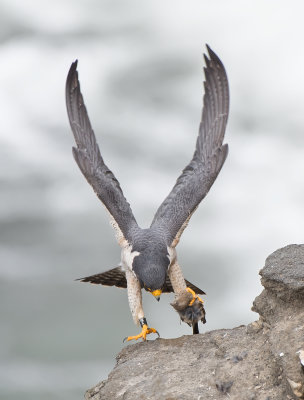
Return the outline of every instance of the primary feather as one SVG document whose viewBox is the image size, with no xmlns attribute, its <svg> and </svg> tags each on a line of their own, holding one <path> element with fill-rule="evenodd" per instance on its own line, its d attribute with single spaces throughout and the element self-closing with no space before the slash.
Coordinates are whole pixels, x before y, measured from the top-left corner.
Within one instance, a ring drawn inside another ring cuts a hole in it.
<svg viewBox="0 0 304 400">
<path fill-rule="evenodd" d="M 228 81 L 224 66 L 220 60 L 212 50 L 207 46 L 209 58 L 205 55 L 206 68 L 204 68 L 205 76 L 204 86 L 205 90 L 202 116 L 195 151 L 192 160 L 185 168 L 170 193 L 158 209 L 152 222 L 151 227 L 161 227 L 166 230 L 166 239 L 169 246 L 175 247 L 191 216 L 201 201 L 206 195 L 210 189 L 222 167 L 226 158 L 228 151 L 228 145 L 222 145 L 229 112 L 229 94 Z"/>
<path fill-rule="evenodd" d="M 77 64 L 76 60 L 71 66 L 66 83 L 66 100 L 68 116 L 77 147 L 73 147 L 73 155 L 79 167 L 83 174 L 111 215 L 114 228 L 119 230 L 118 235 L 119 239 L 131 241 L 132 235 L 132 231 L 138 227 L 129 204 L 125 198 L 119 183 L 112 172 L 105 164 L 100 152 L 93 129 L 92 128 L 90 122 L 80 89 L 80 84 L 78 79 Z"/>
</svg>

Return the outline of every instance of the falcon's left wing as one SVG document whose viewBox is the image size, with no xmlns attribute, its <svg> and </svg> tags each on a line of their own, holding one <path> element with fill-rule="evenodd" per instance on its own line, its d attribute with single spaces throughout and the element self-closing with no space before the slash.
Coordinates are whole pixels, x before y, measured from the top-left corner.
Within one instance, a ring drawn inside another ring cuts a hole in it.
<svg viewBox="0 0 304 400">
<path fill-rule="evenodd" d="M 194 155 L 191 161 L 182 172 L 171 192 L 160 206 L 155 215 L 151 227 L 162 231 L 166 238 L 168 246 L 175 247 L 178 243 L 179 239 L 191 216 L 201 201 L 207 194 L 224 164 L 228 151 L 227 144 L 223 145 L 224 135 L 228 117 L 229 105 L 229 94 L 228 81 L 224 66 L 216 54 L 207 46 L 209 57 L 205 56 L 206 67 L 204 68 L 205 76 L 204 88 L 205 92 L 204 96 L 202 117 Z"/>
</svg>

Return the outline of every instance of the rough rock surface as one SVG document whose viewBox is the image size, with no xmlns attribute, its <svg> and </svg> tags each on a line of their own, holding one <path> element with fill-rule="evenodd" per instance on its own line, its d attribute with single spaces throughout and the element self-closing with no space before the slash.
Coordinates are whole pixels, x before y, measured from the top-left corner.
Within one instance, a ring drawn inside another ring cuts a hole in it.
<svg viewBox="0 0 304 400">
<path fill-rule="evenodd" d="M 126 400 L 142 399 L 187 400 L 218 400 L 228 398 L 232 400 L 265 400 L 304 399 L 304 368 L 300 360 L 304 361 L 304 245 L 290 245 L 275 252 L 267 258 L 265 267 L 260 271 L 264 290 L 254 301 L 253 308 L 260 316 L 259 320 L 247 326 L 241 326 L 233 329 L 217 330 L 194 336 L 185 336 L 175 339 L 159 339 L 131 345 L 123 349 L 117 357 L 117 364 L 107 379 L 86 392 L 85 399 L 90 400 L 121 399 Z"/>
</svg>

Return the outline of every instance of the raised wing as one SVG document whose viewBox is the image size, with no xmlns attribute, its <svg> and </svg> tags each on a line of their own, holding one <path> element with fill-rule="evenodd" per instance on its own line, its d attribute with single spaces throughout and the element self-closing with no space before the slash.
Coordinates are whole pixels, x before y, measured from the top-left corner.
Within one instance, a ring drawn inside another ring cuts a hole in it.
<svg viewBox="0 0 304 400">
<path fill-rule="evenodd" d="M 216 54 L 207 46 L 208 53 L 209 57 L 204 55 L 206 66 L 204 69 L 205 75 L 203 109 L 196 146 L 193 158 L 183 171 L 172 190 L 157 211 L 155 216 L 152 222 L 151 227 L 159 229 L 166 234 L 167 245 L 175 247 L 178 244 L 180 236 L 187 225 L 191 216 L 201 201 L 206 195 L 210 189 L 221 169 L 228 153 L 228 145 L 222 145 L 229 112 L 229 94 L 228 81 L 224 66 Z"/>
<path fill-rule="evenodd" d="M 76 60 L 71 66 L 67 77 L 66 86 L 66 100 L 68 116 L 77 146 L 73 148 L 73 155 L 81 171 L 91 186 L 110 214 L 111 218 L 111 222 L 116 232 L 117 240 L 122 247 L 132 240 L 132 231 L 137 228 L 137 224 L 130 207 L 124 196 L 119 183 L 113 174 L 105 164 L 99 150 L 95 135 L 92 129 L 80 89 L 80 84 L 78 79 L 77 64 Z"/>
<path fill-rule="evenodd" d="M 125 275 L 125 273 L 120 266 L 105 272 L 86 277 L 78 279 L 82 282 L 89 282 L 93 284 L 100 284 L 106 286 L 115 286 L 119 288 L 127 288 L 127 281 Z M 173 288 L 170 281 L 169 276 L 166 279 L 165 285 L 163 289 L 163 293 L 169 293 L 173 292 Z M 198 288 L 194 285 L 186 280 L 185 280 L 187 287 L 189 287 L 193 290 L 198 294 L 206 294 L 202 290 Z"/>
</svg>

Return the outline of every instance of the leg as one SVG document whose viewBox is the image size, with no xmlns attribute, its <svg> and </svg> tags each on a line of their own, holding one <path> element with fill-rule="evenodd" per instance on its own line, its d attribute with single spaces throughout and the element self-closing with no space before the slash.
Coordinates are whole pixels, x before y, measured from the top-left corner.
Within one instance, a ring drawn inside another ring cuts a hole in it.
<svg viewBox="0 0 304 400">
<path fill-rule="evenodd" d="M 186 286 L 185 279 L 184 279 L 182 271 L 176 259 L 175 259 L 171 265 L 170 265 L 168 273 L 175 295 L 178 295 L 186 290 Z"/>
<path fill-rule="evenodd" d="M 142 295 L 140 283 L 132 271 L 128 270 L 126 271 L 127 287 L 129 305 L 134 322 L 137 325 L 139 325 L 139 320 L 144 317 L 144 312 L 142 306 Z"/>
<path fill-rule="evenodd" d="M 168 274 L 175 294 L 176 298 L 182 295 L 185 297 L 185 290 L 193 296 L 188 306 L 192 306 L 196 298 L 202 303 L 203 303 L 203 301 L 193 290 L 186 286 L 185 279 L 184 279 L 182 271 L 176 259 L 176 257 L 171 265 L 170 265 Z"/>
<path fill-rule="evenodd" d="M 136 325 L 140 325 L 143 331 L 139 335 L 126 337 L 124 341 L 136 340 L 141 338 L 145 341 L 146 339 L 146 335 L 152 333 L 157 333 L 159 337 L 159 333 L 153 328 L 149 328 L 147 322 L 146 318 L 144 316 L 144 312 L 142 306 L 142 296 L 140 283 L 133 273 L 132 271 L 127 270 L 126 273 L 128 297 L 129 304 L 133 319 Z"/>
</svg>

